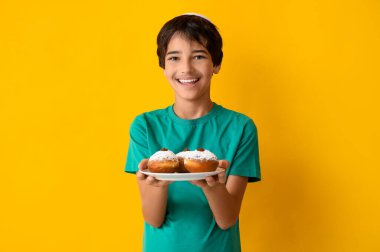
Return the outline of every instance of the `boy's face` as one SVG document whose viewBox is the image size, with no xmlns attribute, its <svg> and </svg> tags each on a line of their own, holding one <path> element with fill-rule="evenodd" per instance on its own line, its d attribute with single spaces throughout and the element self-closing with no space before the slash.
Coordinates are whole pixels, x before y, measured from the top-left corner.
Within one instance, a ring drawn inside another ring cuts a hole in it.
<svg viewBox="0 0 380 252">
<path fill-rule="evenodd" d="M 195 41 L 192 41 L 178 34 L 174 34 L 169 43 L 167 48 L 167 52 L 165 56 L 165 67 L 164 72 L 165 76 L 171 85 L 176 95 L 176 99 L 182 99 L 190 101 L 198 101 L 204 99 L 210 99 L 210 84 L 213 73 L 219 73 L 220 66 L 214 67 L 211 56 L 205 47 L 201 44 Z"/>
</svg>

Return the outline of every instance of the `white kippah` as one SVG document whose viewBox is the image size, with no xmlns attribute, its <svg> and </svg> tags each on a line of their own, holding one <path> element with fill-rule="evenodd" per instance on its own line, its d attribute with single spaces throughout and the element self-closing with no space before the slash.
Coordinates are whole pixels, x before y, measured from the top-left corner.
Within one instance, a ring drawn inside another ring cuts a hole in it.
<svg viewBox="0 0 380 252">
<path fill-rule="evenodd" d="M 205 19 L 212 23 L 210 19 L 200 14 L 196 13 L 195 13 L 189 12 L 191 13 L 185 13 L 181 15 L 194 15 Z"/>
</svg>

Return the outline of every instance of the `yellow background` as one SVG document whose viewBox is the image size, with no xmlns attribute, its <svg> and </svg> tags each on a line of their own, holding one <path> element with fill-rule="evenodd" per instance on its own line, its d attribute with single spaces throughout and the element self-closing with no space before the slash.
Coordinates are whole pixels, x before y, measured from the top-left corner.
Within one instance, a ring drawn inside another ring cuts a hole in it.
<svg viewBox="0 0 380 252">
<path fill-rule="evenodd" d="M 129 140 L 129 126 L 135 115 L 149 110 L 169 106 L 173 101 L 173 94 L 158 65 L 155 41 L 158 31 L 165 22 L 176 15 L 188 12 L 199 12 L 209 17 L 219 28 L 224 40 L 224 59 L 221 71 L 213 80 L 212 99 L 223 106 L 242 112 L 253 118 L 258 128 L 263 181 L 248 186 L 241 213 L 241 234 L 243 251 L 285 251 L 380 251 L 379 154 L 379 86 L 380 2 L 376 0 L 356 1 L 331 0 L 255 1 L 208 1 L 202 0 L 138 1 L 14 1 L 1 0 L 0 8 L 0 251 L 141 251 L 142 218 L 139 197 L 134 177 L 123 172 Z"/>
</svg>

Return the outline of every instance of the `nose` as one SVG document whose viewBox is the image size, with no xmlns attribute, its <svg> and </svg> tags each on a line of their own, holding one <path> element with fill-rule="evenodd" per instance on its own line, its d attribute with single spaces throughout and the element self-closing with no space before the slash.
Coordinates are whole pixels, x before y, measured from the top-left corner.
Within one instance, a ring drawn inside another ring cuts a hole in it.
<svg viewBox="0 0 380 252">
<path fill-rule="evenodd" d="M 192 62 L 189 58 L 189 60 L 184 60 L 180 63 L 182 63 L 180 67 L 180 72 L 183 73 L 190 73 L 194 70 Z"/>
</svg>

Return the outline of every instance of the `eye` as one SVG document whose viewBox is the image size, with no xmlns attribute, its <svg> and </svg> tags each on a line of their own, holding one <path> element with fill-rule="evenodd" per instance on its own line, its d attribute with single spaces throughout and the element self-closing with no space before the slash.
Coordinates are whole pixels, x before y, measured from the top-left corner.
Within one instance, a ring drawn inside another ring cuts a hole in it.
<svg viewBox="0 0 380 252">
<path fill-rule="evenodd" d="M 201 55 L 200 55 L 193 56 L 195 57 L 193 58 L 198 60 L 206 58 L 205 56 Z"/>
<path fill-rule="evenodd" d="M 174 56 L 172 57 L 167 58 L 168 61 L 176 61 L 180 58 Z"/>
</svg>

